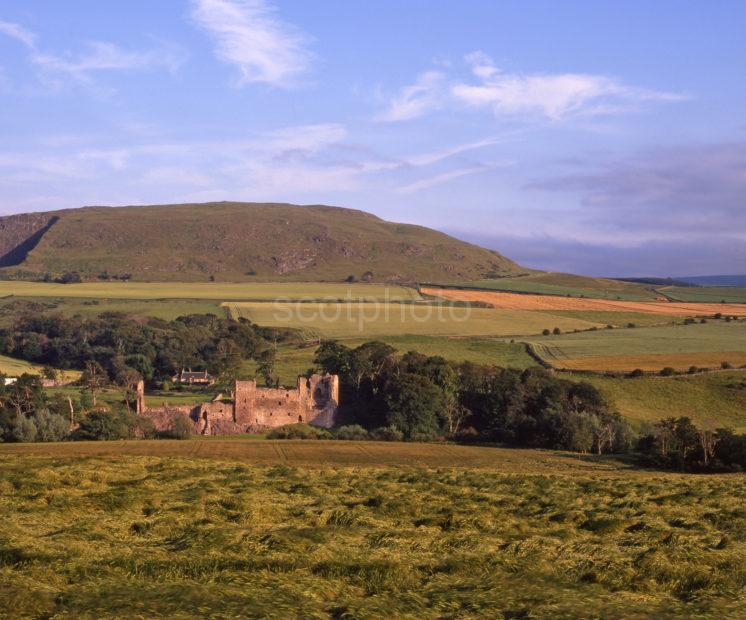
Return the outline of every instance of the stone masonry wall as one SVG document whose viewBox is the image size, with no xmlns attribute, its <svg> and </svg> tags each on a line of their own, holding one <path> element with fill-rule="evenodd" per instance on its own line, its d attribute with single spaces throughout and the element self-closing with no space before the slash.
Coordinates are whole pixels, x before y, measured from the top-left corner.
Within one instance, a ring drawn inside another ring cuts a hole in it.
<svg viewBox="0 0 746 620">
<path fill-rule="evenodd" d="M 309 378 L 299 376 L 297 389 L 292 390 L 269 388 L 258 388 L 255 381 L 237 381 L 235 385 L 235 399 L 233 403 L 218 401 L 192 406 L 173 406 L 151 407 L 145 406 L 144 383 L 138 385 L 137 413 L 152 419 L 157 431 L 169 430 L 176 415 L 187 415 L 193 422 L 195 434 L 212 435 L 224 435 L 254 432 L 294 423 L 306 423 L 330 429 L 334 424 L 339 400 L 339 384 L 337 375 L 313 375 Z"/>
</svg>

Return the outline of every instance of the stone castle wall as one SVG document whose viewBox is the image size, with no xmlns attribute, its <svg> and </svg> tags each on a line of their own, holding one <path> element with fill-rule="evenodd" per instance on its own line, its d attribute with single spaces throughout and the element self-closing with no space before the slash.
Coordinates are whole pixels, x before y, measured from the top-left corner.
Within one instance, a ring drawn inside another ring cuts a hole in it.
<svg viewBox="0 0 746 620">
<path fill-rule="evenodd" d="M 187 415 L 193 424 L 195 434 L 212 435 L 225 435 L 255 432 L 294 423 L 306 423 L 325 428 L 334 426 L 339 400 L 339 381 L 336 375 L 313 375 L 308 378 L 299 376 L 297 389 L 258 388 L 255 381 L 236 381 L 234 402 L 218 401 L 192 406 L 175 406 L 149 407 L 145 405 L 144 385 L 141 381 L 138 387 L 137 412 L 151 419 L 158 431 L 166 431 L 172 426 L 174 417 L 178 415 Z"/>
</svg>

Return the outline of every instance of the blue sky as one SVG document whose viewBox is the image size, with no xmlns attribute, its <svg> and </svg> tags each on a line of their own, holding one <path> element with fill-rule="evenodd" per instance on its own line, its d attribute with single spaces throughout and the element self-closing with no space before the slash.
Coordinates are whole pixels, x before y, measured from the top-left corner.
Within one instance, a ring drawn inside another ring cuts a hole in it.
<svg viewBox="0 0 746 620">
<path fill-rule="evenodd" d="M 431 226 L 496 249 L 528 266 L 596 275 L 685 275 L 741 273 L 746 270 L 746 27 L 746 3 L 454 1 L 127 0 L 7 0 L 0 5 L 0 212 L 10 213 L 98 204 L 115 205 L 221 200 L 278 201 L 331 204 L 367 210 L 387 219 Z"/>
</svg>

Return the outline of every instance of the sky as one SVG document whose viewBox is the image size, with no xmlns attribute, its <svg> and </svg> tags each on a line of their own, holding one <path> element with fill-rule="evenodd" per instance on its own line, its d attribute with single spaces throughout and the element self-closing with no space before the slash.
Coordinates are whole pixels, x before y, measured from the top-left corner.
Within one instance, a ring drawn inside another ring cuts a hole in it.
<svg viewBox="0 0 746 620">
<path fill-rule="evenodd" d="M 96 205 L 152 204 L 230 200 L 328 204 L 365 210 L 389 220 L 426 225 L 499 251 L 528 267 L 601 276 L 672 276 L 745 273 L 746 262 L 746 4 L 740 0 L 711 2 L 647 1 L 610 2 L 475 0 L 126 0 L 4 0 L 0 5 L 0 214 Z"/>
</svg>

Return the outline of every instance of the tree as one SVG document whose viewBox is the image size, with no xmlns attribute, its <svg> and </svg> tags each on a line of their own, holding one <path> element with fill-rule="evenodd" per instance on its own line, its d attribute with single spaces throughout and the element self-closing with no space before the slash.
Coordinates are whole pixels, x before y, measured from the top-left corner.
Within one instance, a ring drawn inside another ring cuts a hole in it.
<svg viewBox="0 0 746 620">
<path fill-rule="evenodd" d="M 439 430 L 438 419 L 444 417 L 445 404 L 442 392 L 427 378 L 410 373 L 406 373 L 395 377 L 387 382 L 384 398 L 386 406 L 386 418 L 384 426 L 392 426 L 402 431 L 408 440 L 417 435 L 428 436 L 438 435 Z"/>
<path fill-rule="evenodd" d="M 267 386 L 271 387 L 274 382 L 273 376 L 276 358 L 276 352 L 274 348 L 267 348 L 259 356 L 257 371 L 264 379 Z"/>
<path fill-rule="evenodd" d="M 715 448 L 718 440 L 717 433 L 707 429 L 699 429 L 698 432 L 699 440 L 703 456 L 703 463 L 705 467 L 707 467 L 711 458 L 715 456 Z"/>
<path fill-rule="evenodd" d="M 80 382 L 84 389 L 90 393 L 93 407 L 97 407 L 97 394 L 108 385 L 109 381 L 108 376 L 99 363 L 90 359 L 85 364 L 85 368 L 80 378 Z"/>
<path fill-rule="evenodd" d="M 41 376 L 46 380 L 51 381 L 56 384 L 58 382 L 60 374 L 58 370 L 51 366 L 47 366 L 42 367 Z"/>
<path fill-rule="evenodd" d="M 79 427 L 75 433 L 75 439 L 94 440 L 115 440 L 128 438 L 131 434 L 131 429 L 135 427 L 136 420 L 135 416 L 121 411 L 92 411 L 81 420 Z"/>
<path fill-rule="evenodd" d="M 142 378 L 139 372 L 132 368 L 126 367 L 117 374 L 116 380 L 116 384 L 121 391 L 128 412 L 131 411 L 131 403 L 136 402 L 137 396 L 137 387 Z"/>
</svg>

